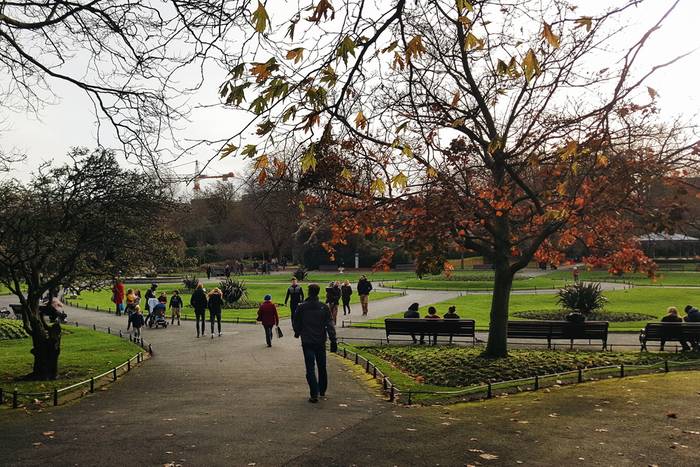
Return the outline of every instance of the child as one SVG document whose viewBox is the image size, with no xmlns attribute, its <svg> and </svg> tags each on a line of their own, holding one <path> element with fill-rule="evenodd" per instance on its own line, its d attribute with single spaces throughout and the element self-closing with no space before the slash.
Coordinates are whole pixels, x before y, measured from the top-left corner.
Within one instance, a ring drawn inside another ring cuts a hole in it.
<svg viewBox="0 0 700 467">
<path fill-rule="evenodd" d="M 172 296 L 170 300 L 171 320 L 171 324 L 174 324 L 175 317 L 177 316 L 178 326 L 180 326 L 180 316 L 181 310 L 183 306 L 183 302 L 177 290 L 172 291 Z"/>
<path fill-rule="evenodd" d="M 424 318 L 427 319 L 439 320 L 441 319 L 438 314 L 437 316 L 437 311 L 435 307 L 434 306 L 430 306 L 428 309 L 428 315 Z"/>
<path fill-rule="evenodd" d="M 133 334 L 135 338 L 140 338 L 141 334 L 140 328 L 144 326 L 145 321 L 143 315 L 142 315 L 140 306 L 136 305 L 134 313 L 131 316 L 131 322 L 134 329 L 134 334 Z"/>
</svg>

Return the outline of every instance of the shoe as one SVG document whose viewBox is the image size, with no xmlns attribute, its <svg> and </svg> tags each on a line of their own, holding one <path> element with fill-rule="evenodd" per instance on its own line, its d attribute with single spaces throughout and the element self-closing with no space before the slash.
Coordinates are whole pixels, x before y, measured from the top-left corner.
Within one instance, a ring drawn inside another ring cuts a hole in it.
<svg viewBox="0 0 700 467">
<path fill-rule="evenodd" d="M 196 337 L 199 338 L 200 336 L 198 333 Z"/>
<path fill-rule="evenodd" d="M 311 397 L 307 400 L 311 403 L 318 403 L 318 397 Z"/>
<path fill-rule="evenodd" d="M 220 338 L 222 336 L 222 332 L 219 332 L 218 335 Z"/>
<path fill-rule="evenodd" d="M 269 347 L 273 347 L 272 346 L 271 344 L 267 344 L 268 349 Z"/>
<path fill-rule="evenodd" d="M 211 339 L 215 338 L 214 337 L 214 333 L 211 334 Z"/>
<path fill-rule="evenodd" d="M 320 395 L 320 397 L 325 397 L 325 392 L 321 392 Z"/>
</svg>

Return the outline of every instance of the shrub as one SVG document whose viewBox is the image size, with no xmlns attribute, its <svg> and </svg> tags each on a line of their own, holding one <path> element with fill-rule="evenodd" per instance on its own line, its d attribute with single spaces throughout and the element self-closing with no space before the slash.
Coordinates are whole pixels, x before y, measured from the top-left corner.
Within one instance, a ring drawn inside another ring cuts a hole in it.
<svg viewBox="0 0 700 467">
<path fill-rule="evenodd" d="M 22 322 L 20 320 L 0 319 L 0 340 L 20 339 L 28 337 L 28 335 L 24 329 Z"/>
<path fill-rule="evenodd" d="M 557 303 L 567 310 L 576 311 L 587 314 L 603 308 L 608 300 L 602 295 L 602 291 L 599 283 L 578 283 L 565 287 L 558 292 L 558 298 Z"/>
<path fill-rule="evenodd" d="M 194 274 L 190 276 L 187 275 L 183 276 L 182 282 L 183 282 L 185 288 L 189 290 L 193 290 L 196 289 L 196 288 L 199 283 L 199 280 Z"/>
<path fill-rule="evenodd" d="M 588 314 L 587 319 L 593 321 L 624 322 L 649 321 L 656 321 L 659 319 L 652 315 L 642 313 L 622 312 L 616 312 L 596 311 Z M 555 310 L 529 310 L 525 311 L 514 312 L 513 315 L 519 318 L 539 320 L 566 320 L 569 311 Z"/>
<path fill-rule="evenodd" d="M 232 304 L 238 302 L 242 298 L 247 296 L 247 289 L 243 281 L 228 278 L 220 282 L 219 287 L 222 292 L 223 300 L 228 304 Z"/>
<path fill-rule="evenodd" d="M 299 267 L 293 274 L 294 277 L 299 281 L 303 281 L 307 278 L 308 274 L 307 270 L 303 268 Z"/>
</svg>

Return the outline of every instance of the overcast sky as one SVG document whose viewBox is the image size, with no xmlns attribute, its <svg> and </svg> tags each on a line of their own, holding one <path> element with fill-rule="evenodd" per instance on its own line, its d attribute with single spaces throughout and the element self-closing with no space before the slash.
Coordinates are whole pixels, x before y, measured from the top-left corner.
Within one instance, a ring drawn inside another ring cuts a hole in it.
<svg viewBox="0 0 700 467">
<path fill-rule="evenodd" d="M 23 178 L 42 161 L 62 159 L 71 146 L 94 146 L 96 142 L 95 119 L 90 101 L 81 91 L 62 83 L 56 83 L 54 89 L 61 98 L 60 103 L 45 108 L 39 116 L 32 113 L 1 113 L 5 121 L 0 123 L 0 144 L 4 150 L 14 149 L 26 153 L 29 158 L 26 162 L 15 166 L 13 175 Z M 700 51 L 651 78 L 646 84 L 659 92 L 659 104 L 666 119 L 681 113 L 692 119 L 700 112 Z M 647 69 L 655 63 L 663 62 L 681 53 L 700 47 L 700 34 L 697 29 L 700 16 L 700 0 L 682 0 L 676 10 L 649 44 L 643 56 L 643 67 L 637 70 Z M 220 108 L 194 111 L 191 116 L 191 123 L 181 123 L 183 138 L 216 138 L 231 134 L 245 119 L 240 113 Z M 638 38 L 640 31 L 652 25 L 662 12 L 672 4 L 672 0 L 652 0 L 631 12 L 630 19 L 634 25 L 621 40 L 631 41 Z M 215 103 L 217 99 L 217 90 L 226 73 L 212 70 L 201 92 L 193 98 L 193 103 Z M 214 153 L 215 149 L 202 147 L 177 164 L 176 171 L 181 174 L 191 174 L 194 170 L 194 160 L 207 161 Z M 234 171 L 240 172 L 243 162 L 232 157 L 216 162 L 206 172 L 213 174 Z M 588 8 L 596 4 L 607 5 L 607 0 L 589 0 Z"/>
</svg>

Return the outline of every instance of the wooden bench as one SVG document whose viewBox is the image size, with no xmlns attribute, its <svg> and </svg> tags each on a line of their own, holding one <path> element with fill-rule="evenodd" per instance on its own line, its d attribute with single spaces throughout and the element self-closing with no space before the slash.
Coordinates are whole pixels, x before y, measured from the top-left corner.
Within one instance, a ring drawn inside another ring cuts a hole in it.
<svg viewBox="0 0 700 467">
<path fill-rule="evenodd" d="M 11 304 L 9 305 L 13 312 L 15 316 L 15 319 L 22 320 L 22 305 L 20 304 Z"/>
<path fill-rule="evenodd" d="M 646 324 L 645 328 L 641 330 L 639 337 L 640 345 L 640 350 L 647 350 L 647 342 L 652 341 L 658 341 L 662 343 L 669 341 L 676 341 L 681 342 L 686 341 L 700 341 L 700 323 L 676 323 L 653 322 Z"/>
<path fill-rule="evenodd" d="M 475 320 L 458 319 L 436 320 L 430 319 L 408 318 L 403 318 L 393 319 L 389 318 L 385 320 L 385 329 L 388 343 L 390 335 L 409 335 L 413 337 L 417 334 L 423 336 L 433 337 L 442 336 L 449 337 L 451 342 L 454 337 L 471 337 L 473 345 L 476 343 L 475 334 Z"/>
<path fill-rule="evenodd" d="M 516 320 L 508 322 L 508 326 L 507 337 L 521 339 L 542 339 L 547 341 L 548 348 L 552 348 L 552 340 L 557 339 L 565 339 L 570 340 L 570 344 L 573 349 L 574 339 L 601 340 L 603 345 L 603 349 L 607 349 L 608 322 L 602 321 L 589 321 L 581 323 L 576 323 L 565 321 L 557 321 Z"/>
</svg>

